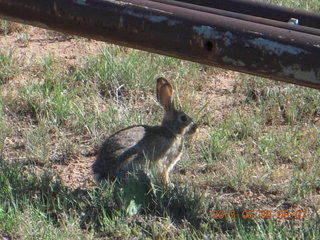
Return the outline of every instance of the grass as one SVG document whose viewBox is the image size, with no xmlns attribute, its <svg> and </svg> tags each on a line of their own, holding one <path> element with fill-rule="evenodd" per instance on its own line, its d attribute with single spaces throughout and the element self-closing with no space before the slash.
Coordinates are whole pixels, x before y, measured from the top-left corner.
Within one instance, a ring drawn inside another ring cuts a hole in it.
<svg viewBox="0 0 320 240">
<path fill-rule="evenodd" d="M 319 217 L 311 218 L 306 221 L 298 228 L 291 223 L 292 219 L 281 222 L 244 219 L 239 216 L 235 220 L 225 219 L 211 220 L 210 210 L 204 202 L 203 197 L 193 190 L 187 189 L 178 189 L 164 191 L 161 195 L 156 196 L 144 212 L 134 216 L 129 216 L 125 210 L 115 200 L 113 193 L 114 186 L 111 182 L 107 188 L 82 190 L 78 189 L 71 191 L 56 180 L 53 172 L 43 171 L 35 173 L 32 168 L 27 169 L 21 164 L 8 164 L 1 161 L 1 196 L 0 227 L 4 237 L 24 239 L 54 239 L 58 238 L 67 239 L 90 239 L 96 237 L 113 237 L 117 238 L 140 237 L 170 238 L 174 236 L 181 239 L 189 237 L 196 239 L 218 235 L 222 231 L 226 237 L 257 238 L 272 236 L 272 239 L 281 239 L 295 237 L 299 238 L 316 239 L 319 233 Z M 229 210 L 237 212 L 237 217 L 245 210 L 238 208 Z M 215 203 L 210 209 L 219 209 L 219 203 Z M 174 219 L 177 228 L 171 224 Z"/>
<path fill-rule="evenodd" d="M 320 234 L 319 200 L 320 186 L 320 168 L 318 161 L 320 154 L 319 91 L 209 67 L 176 59 L 111 45 L 105 45 L 97 54 L 69 63 L 63 61 L 52 53 L 28 64 L 16 57 L 15 52 L 0 51 L 0 237 L 6 239 L 217 239 L 317 239 Z M 149 191 L 149 185 L 138 179 L 126 182 L 107 182 L 104 188 L 99 188 L 93 183 L 90 168 L 98 147 L 107 136 L 124 127 L 136 124 L 158 124 L 163 112 L 156 102 L 154 94 L 154 81 L 159 76 L 164 76 L 172 82 L 175 90 L 175 103 L 195 119 L 199 126 L 199 132 L 188 144 L 182 160 L 175 169 L 172 178 L 175 186 L 172 190 L 157 182 L 154 191 Z M 272 1 L 279 4 L 319 11 L 316 1 Z M 14 25 L 1 20 L 1 38 L 12 33 Z M 230 87 L 222 93 L 224 81 L 230 79 Z M 27 36 L 24 48 L 33 44 Z M 270 211 L 271 219 L 266 218 L 265 211 Z M 307 212 L 305 218 L 298 215 L 303 211 Z"/>
<path fill-rule="evenodd" d="M 10 31 L 10 22 L 6 20 L 0 20 L 0 33 L 4 35 L 7 35 Z"/>
<path fill-rule="evenodd" d="M 264 2 L 268 2 L 270 3 L 293 8 L 300 8 L 309 11 L 319 12 L 320 11 L 319 4 L 318 0 L 310 0 L 302 1 L 284 0 L 268 0 Z"/>
<path fill-rule="evenodd" d="M 1 52 L 0 55 L 0 66 L 1 70 L 0 75 L 0 85 L 2 85 L 6 83 L 16 75 L 17 71 L 17 70 L 14 64 L 14 60 L 11 52 Z"/>
</svg>

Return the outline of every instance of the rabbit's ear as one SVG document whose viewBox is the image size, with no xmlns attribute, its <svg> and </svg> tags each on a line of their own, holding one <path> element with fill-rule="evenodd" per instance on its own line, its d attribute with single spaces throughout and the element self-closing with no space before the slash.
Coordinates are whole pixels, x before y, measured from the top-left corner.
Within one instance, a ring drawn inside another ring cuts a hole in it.
<svg viewBox="0 0 320 240">
<path fill-rule="evenodd" d="M 167 112 L 171 111 L 174 107 L 173 96 L 173 92 L 171 84 L 165 79 L 161 77 L 157 79 L 156 92 L 157 90 L 157 99 L 158 101 L 162 106 L 165 110 Z"/>
</svg>

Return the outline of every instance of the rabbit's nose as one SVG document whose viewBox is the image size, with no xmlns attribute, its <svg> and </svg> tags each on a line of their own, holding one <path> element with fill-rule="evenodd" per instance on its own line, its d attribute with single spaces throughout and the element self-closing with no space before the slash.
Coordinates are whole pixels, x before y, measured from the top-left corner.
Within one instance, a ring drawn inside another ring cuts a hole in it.
<svg viewBox="0 0 320 240">
<path fill-rule="evenodd" d="M 197 128 L 197 124 L 193 123 L 192 124 L 189 129 L 188 134 L 194 134 L 197 130 L 198 126 Z"/>
</svg>

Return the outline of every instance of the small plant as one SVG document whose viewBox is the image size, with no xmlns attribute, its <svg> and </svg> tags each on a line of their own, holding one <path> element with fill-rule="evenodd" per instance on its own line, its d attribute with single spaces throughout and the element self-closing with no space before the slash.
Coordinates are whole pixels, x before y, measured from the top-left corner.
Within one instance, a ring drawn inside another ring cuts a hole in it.
<svg viewBox="0 0 320 240">
<path fill-rule="evenodd" d="M 27 47 L 29 43 L 30 39 L 29 35 L 27 33 L 23 33 L 20 35 L 19 42 L 25 47 Z"/>
<path fill-rule="evenodd" d="M 2 52 L 0 52 L 0 85 L 8 83 L 15 75 L 17 72 L 17 71 L 14 65 L 14 60 L 11 52 L 6 52 L 8 53 Z"/>
<path fill-rule="evenodd" d="M 49 155 L 49 142 L 50 138 L 49 137 L 48 128 L 44 125 L 40 124 L 34 129 L 30 129 L 25 132 L 24 137 L 26 152 L 28 157 L 30 161 L 34 161 L 36 163 L 42 164 L 46 164 L 48 163 Z"/>
<path fill-rule="evenodd" d="M 1 101 L 3 101 L 1 97 L 0 98 L 0 162 L 4 157 L 3 152 L 4 150 L 5 142 L 7 138 L 10 134 L 11 133 L 11 129 L 7 123 L 8 122 L 5 116 L 5 114 L 2 108 L 4 103 Z"/>
<path fill-rule="evenodd" d="M 7 35 L 10 31 L 10 25 L 9 21 L 5 20 L 0 20 L 0 34 Z"/>
<path fill-rule="evenodd" d="M 208 131 L 208 139 L 205 140 L 200 143 L 200 148 L 202 155 L 202 157 L 207 163 L 212 164 L 217 163 L 215 162 L 220 161 L 223 159 L 220 159 L 223 154 L 227 150 L 228 146 L 228 142 L 226 140 L 227 132 L 223 125 L 222 124 L 211 128 L 213 129 Z"/>
<path fill-rule="evenodd" d="M 115 193 L 115 197 L 117 200 L 119 207 L 123 213 L 129 216 L 133 216 L 139 213 L 142 209 L 146 209 L 152 202 L 152 189 L 150 189 L 150 186 L 147 181 L 141 181 L 141 179 L 133 177 L 116 185 Z"/>
<path fill-rule="evenodd" d="M 9 135 L 11 132 L 11 130 L 6 123 L 5 118 L 4 120 L 1 116 L 0 118 L 0 161 L 3 157 L 4 158 L 3 152 L 5 144 L 6 139 Z"/>
</svg>

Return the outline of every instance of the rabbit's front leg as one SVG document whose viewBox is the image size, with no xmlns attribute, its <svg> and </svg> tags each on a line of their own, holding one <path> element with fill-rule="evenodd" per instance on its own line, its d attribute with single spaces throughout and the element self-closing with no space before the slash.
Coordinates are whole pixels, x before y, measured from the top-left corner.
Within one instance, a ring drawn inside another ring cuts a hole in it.
<svg viewBox="0 0 320 240">
<path fill-rule="evenodd" d="M 169 172 L 167 169 L 163 171 L 162 176 L 163 181 L 165 184 L 166 185 L 172 188 L 174 187 L 174 185 L 170 180 L 169 176 Z"/>
</svg>

